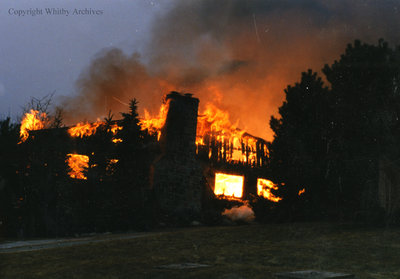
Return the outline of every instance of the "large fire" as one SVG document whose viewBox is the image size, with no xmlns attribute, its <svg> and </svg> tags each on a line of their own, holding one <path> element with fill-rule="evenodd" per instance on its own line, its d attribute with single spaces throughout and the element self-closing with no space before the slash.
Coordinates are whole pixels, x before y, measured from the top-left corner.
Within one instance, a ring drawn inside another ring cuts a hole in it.
<svg viewBox="0 0 400 279">
<path fill-rule="evenodd" d="M 26 113 L 25 114 L 21 122 L 20 132 L 20 136 L 21 140 L 20 143 L 25 141 L 28 139 L 29 135 L 29 131 L 36 130 L 44 129 L 48 118 L 46 113 L 31 109 L 30 112 Z"/>
<path fill-rule="evenodd" d="M 240 162 L 253 165 L 260 156 L 265 158 L 267 155 L 267 149 L 265 144 L 259 145 L 259 139 L 248 134 L 243 130 L 238 129 L 237 123 L 231 123 L 229 117 L 229 113 L 218 108 L 215 105 L 208 103 L 203 112 L 199 114 L 197 125 L 197 132 L 196 139 L 197 153 L 201 152 L 213 160 L 231 162 Z M 142 130 L 146 130 L 151 134 L 156 134 L 159 141 L 161 134 L 161 130 L 165 123 L 170 102 L 166 101 L 161 106 L 157 116 L 152 117 L 146 109 L 144 112 L 144 118 L 140 120 L 140 125 Z M 29 136 L 29 130 L 33 130 L 44 129 L 47 114 L 32 110 L 26 114 L 21 124 L 21 142 L 25 141 Z M 106 124 L 104 121 L 97 120 L 95 123 L 79 123 L 69 128 L 68 132 L 71 137 L 79 137 L 81 138 L 95 134 L 99 127 Z M 118 131 L 123 128 L 116 123 L 113 123 L 108 130 L 115 136 L 111 139 L 116 144 L 122 142 L 122 139 L 116 137 Z M 260 160 L 256 163 L 262 164 Z"/>
<path fill-rule="evenodd" d="M 161 134 L 161 129 L 164 125 L 166 120 L 167 115 L 169 106 L 169 102 L 164 102 L 161 106 L 157 117 L 151 117 L 149 112 L 145 108 L 144 113 L 145 114 L 143 119 L 141 119 L 140 123 L 142 130 L 146 130 L 147 129 L 150 134 L 157 134 L 157 138 L 159 141 Z"/>
<path fill-rule="evenodd" d="M 215 186 L 214 191 L 215 195 L 233 198 L 241 198 L 243 194 L 243 189 L 244 177 L 242 176 L 236 175 L 232 175 L 221 173 L 216 173 L 215 176 Z"/>
<path fill-rule="evenodd" d="M 78 137 L 82 138 L 85 136 L 90 136 L 96 133 L 97 129 L 101 126 L 106 124 L 106 122 L 98 120 L 96 122 L 92 123 L 78 123 L 77 125 L 73 126 L 68 129 L 68 132 L 71 137 Z M 122 142 L 122 139 L 114 137 L 117 135 L 118 131 L 122 129 L 123 128 L 116 123 L 113 124 L 111 124 L 107 131 L 112 133 L 113 136 L 112 141 L 114 143 L 118 143 Z"/>
<path fill-rule="evenodd" d="M 257 139 L 249 135 L 243 130 L 238 129 L 237 124 L 238 123 L 232 124 L 229 119 L 229 113 L 218 108 L 214 104 L 207 104 L 205 109 L 198 117 L 196 145 L 198 146 L 198 150 L 205 146 L 208 150 L 209 157 L 213 156 L 212 151 L 217 150 L 216 154 L 213 155 L 229 162 L 236 162 L 255 163 L 257 154 Z M 267 148 L 263 148 L 261 151 L 266 156 Z"/>
<path fill-rule="evenodd" d="M 99 120 L 93 123 L 79 123 L 72 127 L 68 129 L 68 133 L 73 137 L 78 137 L 82 138 L 85 136 L 90 136 L 96 133 L 97 128 L 101 125 L 105 123 Z"/>
<path fill-rule="evenodd" d="M 35 110 L 30 110 L 30 112 L 25 114 L 21 122 L 20 133 L 21 143 L 27 140 L 29 136 L 29 131 L 36 130 L 40 130 L 45 128 L 48 122 L 48 117 L 46 113 Z M 78 137 L 82 138 L 86 136 L 94 135 L 99 127 L 106 124 L 104 121 L 97 120 L 96 122 L 92 123 L 85 123 L 81 122 L 73 126 L 68 129 L 68 134 L 72 137 Z M 108 132 L 111 132 L 113 135 L 112 142 L 117 143 L 122 142 L 122 139 L 115 137 L 118 131 L 123 128 L 116 123 L 114 123 L 108 128 Z"/>
<path fill-rule="evenodd" d="M 257 194 L 260 196 L 262 196 L 267 199 L 274 202 L 278 202 L 283 199 L 279 197 L 277 197 L 271 192 L 271 189 L 277 190 L 278 188 L 277 184 L 275 184 L 271 181 L 266 179 L 258 178 L 257 181 Z"/>
<path fill-rule="evenodd" d="M 231 123 L 229 113 L 220 109 L 215 105 L 208 103 L 203 111 L 199 114 L 197 121 L 196 144 L 198 153 L 202 151 L 206 153 L 209 158 L 213 157 L 219 160 L 230 162 L 242 162 L 250 164 L 255 164 L 258 155 L 267 156 L 267 149 L 265 145 L 257 145 L 259 139 L 247 134 L 245 131 L 238 128 L 238 123 Z M 141 126 L 143 130 L 148 130 L 150 134 L 157 134 L 158 140 L 161 135 L 161 130 L 166 120 L 168 109 L 168 101 L 161 106 L 157 116 L 152 117 L 146 109 L 144 112 L 145 116 L 140 122 Z"/>
<path fill-rule="evenodd" d="M 88 178 L 84 175 L 87 170 L 89 166 L 89 157 L 85 155 L 77 154 L 67 154 L 67 157 L 66 162 L 68 165 L 70 170 L 69 170 L 68 174 L 71 178 L 80 179 L 86 180 Z"/>
<path fill-rule="evenodd" d="M 210 103 L 205 106 L 205 110 L 199 114 L 197 123 L 196 140 L 197 152 L 205 151 L 210 159 L 222 160 L 228 162 L 240 162 L 252 165 L 258 160 L 257 156 L 267 156 L 267 149 L 264 141 L 248 134 L 243 130 L 238 129 L 237 123 L 231 123 L 229 113 L 222 110 Z M 229 199 L 241 199 L 243 196 L 244 176 L 220 173 L 216 173 L 214 193 L 218 196 Z M 169 106 L 169 102 L 167 101 L 162 104 L 157 117 L 151 117 L 146 109 L 144 118 L 140 120 L 140 125 L 142 130 L 146 130 L 151 134 L 156 135 L 159 141 L 162 129 L 166 120 Z M 29 131 L 43 129 L 48 120 L 47 114 L 32 109 L 30 113 L 26 113 L 21 125 L 21 142 L 25 141 L 29 136 Z M 66 162 L 70 168 L 68 173 L 71 178 L 87 180 L 86 173 L 89 167 L 89 157 L 85 155 L 75 154 L 67 154 Z M 106 125 L 105 121 L 98 120 L 93 123 L 79 123 L 69 128 L 68 132 L 71 137 L 84 137 L 94 135 L 100 126 Z M 266 179 L 259 178 L 257 181 L 257 194 L 273 202 L 279 202 L 282 198 L 274 196 L 270 189 L 278 190 L 278 186 L 271 181 Z M 123 128 L 118 125 L 118 121 L 114 121 L 106 130 L 113 134 L 112 141 L 117 144 L 123 140 L 117 137 L 118 131 Z M 112 171 L 113 167 L 119 160 L 114 159 L 109 162 L 108 171 Z M 305 188 L 299 191 L 298 195 L 302 195 L 305 191 Z"/>
</svg>

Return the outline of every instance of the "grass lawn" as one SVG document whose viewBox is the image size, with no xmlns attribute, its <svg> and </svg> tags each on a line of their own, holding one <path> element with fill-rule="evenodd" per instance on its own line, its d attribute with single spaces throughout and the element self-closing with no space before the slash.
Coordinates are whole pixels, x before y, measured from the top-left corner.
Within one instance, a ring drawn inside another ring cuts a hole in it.
<svg viewBox="0 0 400 279">
<path fill-rule="evenodd" d="M 204 227 L 181 229 L 128 240 L 113 240 L 70 247 L 48 249 L 37 251 L 0 254 L 0 278 L 10 279 L 15 278 L 209 278 L 274 278 L 272 274 L 276 272 L 312 269 L 328 271 L 352 273 L 359 279 L 400 278 L 400 229 L 361 228 L 348 225 L 316 224 L 305 224 L 253 225 L 222 227 Z M 206 264 L 211 266 L 202 268 L 178 270 L 158 268 L 162 265 L 184 263 Z"/>
</svg>

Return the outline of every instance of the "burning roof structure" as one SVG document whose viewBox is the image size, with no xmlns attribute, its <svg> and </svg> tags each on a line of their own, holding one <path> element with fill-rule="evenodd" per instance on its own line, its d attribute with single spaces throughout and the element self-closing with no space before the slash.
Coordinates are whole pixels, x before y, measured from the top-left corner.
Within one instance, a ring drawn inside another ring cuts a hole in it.
<svg viewBox="0 0 400 279">
<path fill-rule="evenodd" d="M 273 195 L 272 190 L 276 190 L 278 186 L 266 178 L 265 172 L 268 162 L 268 151 L 267 142 L 261 138 L 253 136 L 240 129 L 229 121 L 229 115 L 225 112 L 212 105 L 207 105 L 205 111 L 198 113 L 199 100 L 188 93 L 171 92 L 165 98 L 157 117 L 152 117 L 146 112 L 144 118 L 140 120 L 140 128 L 154 136 L 159 150 L 155 158 L 150 176 L 151 186 L 154 191 L 160 209 L 169 214 L 179 214 L 179 212 L 191 212 L 195 215 L 201 211 L 204 193 L 211 190 L 215 196 L 222 199 L 245 200 L 255 196 L 261 196 L 274 202 L 279 202 L 280 198 Z M 64 162 L 68 165 L 67 172 L 71 179 L 86 180 L 88 169 L 95 168 L 98 164 L 91 161 L 95 153 L 91 144 L 86 140 L 97 134 L 100 130 L 110 135 L 107 145 L 116 146 L 123 141 L 117 136 L 122 127 L 120 121 L 97 121 L 93 123 L 79 123 L 70 127 L 54 129 L 46 129 L 46 115 L 35 111 L 26 114 L 21 126 L 21 143 L 30 138 L 48 137 L 49 135 L 65 138 L 65 144 L 61 149 L 64 154 Z M 106 164 L 110 168 L 117 162 L 119 158 L 108 157 Z"/>
</svg>

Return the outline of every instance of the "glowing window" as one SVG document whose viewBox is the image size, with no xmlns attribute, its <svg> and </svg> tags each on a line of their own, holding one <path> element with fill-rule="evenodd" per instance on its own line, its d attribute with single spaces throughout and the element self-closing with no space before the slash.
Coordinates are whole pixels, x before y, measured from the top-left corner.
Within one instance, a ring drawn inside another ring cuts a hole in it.
<svg viewBox="0 0 400 279">
<path fill-rule="evenodd" d="M 274 202 L 278 202 L 283 199 L 282 198 L 274 196 L 271 191 L 271 189 L 277 190 L 278 188 L 279 187 L 270 180 L 265 179 L 261 178 L 258 178 L 257 181 L 257 194 L 260 196 L 262 196 L 267 199 Z"/>
<path fill-rule="evenodd" d="M 242 176 L 236 175 L 232 175 L 221 173 L 216 173 L 215 176 L 215 184 L 214 193 L 217 195 L 222 195 L 230 197 L 241 198 L 243 194 L 243 187 L 244 177 Z"/>
<path fill-rule="evenodd" d="M 86 170 L 87 172 L 89 161 L 89 157 L 85 155 L 75 154 L 67 154 L 67 158 L 66 161 L 70 169 L 68 173 L 71 178 L 78 179 L 82 179 L 86 180 L 87 178 L 85 175 Z"/>
</svg>

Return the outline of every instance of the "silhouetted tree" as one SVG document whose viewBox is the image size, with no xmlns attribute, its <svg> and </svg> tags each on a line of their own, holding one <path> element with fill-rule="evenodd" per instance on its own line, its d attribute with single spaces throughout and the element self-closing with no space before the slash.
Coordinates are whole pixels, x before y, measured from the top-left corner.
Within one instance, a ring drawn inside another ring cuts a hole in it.
<svg viewBox="0 0 400 279">
<path fill-rule="evenodd" d="M 330 113 L 329 92 L 318 75 L 310 70 L 302 74 L 301 81 L 293 86 L 288 86 L 286 90 L 286 100 L 279 109 L 280 119 L 272 117 L 270 123 L 271 128 L 275 133 L 274 139 L 270 147 L 271 168 L 275 177 L 275 181 L 284 182 L 285 185 L 281 187 L 277 194 L 284 197 L 280 204 L 282 208 L 287 207 L 292 219 L 297 217 L 294 215 L 302 215 L 299 208 L 307 207 L 309 216 L 322 214 L 322 205 L 327 194 L 327 186 L 324 180 L 327 166 L 327 151 L 329 144 L 330 131 L 329 118 Z M 295 205 L 299 202 L 298 192 L 303 188 L 307 190 L 300 198 L 305 203 L 300 207 Z"/>
<path fill-rule="evenodd" d="M 152 138 L 146 132 L 141 129 L 137 111 L 137 101 L 134 99 L 130 101 L 129 113 L 122 113 L 123 118 L 120 123 L 122 127 L 116 136 L 122 140 L 117 146 L 116 151 L 116 157 L 118 161 L 115 167 L 115 180 L 113 200 L 114 200 L 114 210 L 120 229 L 125 229 L 143 227 L 149 218 L 147 215 L 147 207 L 149 196 L 149 174 L 150 164 L 154 158 L 152 154 L 149 150 L 149 143 Z"/>
<path fill-rule="evenodd" d="M 327 80 L 331 85 L 330 89 L 324 87 L 321 79 L 311 72 L 303 73 L 301 82 L 285 90 L 286 100 L 279 110 L 281 118 L 271 117 L 270 125 L 276 136 L 271 145 L 271 168 L 277 180 L 287 183 L 278 192 L 285 197 L 281 205 L 289 204 L 290 206 L 302 204 L 291 211 L 295 211 L 299 208 L 305 209 L 305 216 L 321 218 L 325 215 L 338 218 L 352 218 L 361 212 L 379 212 L 378 197 L 379 160 L 383 157 L 388 158 L 392 161 L 398 160 L 400 153 L 400 119 L 400 91 L 399 87 L 400 73 L 400 48 L 392 49 L 381 39 L 377 46 L 364 44 L 356 40 L 353 45 L 348 45 L 344 54 L 330 66 L 326 65 L 323 70 Z M 296 193 L 304 187 L 306 191 L 300 198 L 296 197 Z M 367 219 L 380 218 L 369 214 Z"/>
<path fill-rule="evenodd" d="M 345 52 L 338 61 L 334 62 L 332 66 L 325 65 L 323 71 L 331 85 L 333 113 L 331 117 L 333 133 L 332 143 L 330 152 L 331 156 L 331 168 L 330 178 L 335 181 L 336 189 L 339 193 L 341 203 L 346 210 L 350 212 L 368 208 L 372 211 L 376 211 L 379 159 L 384 156 L 396 161 L 400 156 L 399 142 L 400 92 L 399 86 L 400 76 L 400 51 L 391 49 L 386 42 L 380 40 L 377 46 L 373 45 L 363 44 L 359 41 L 355 41 L 353 45 L 348 45 Z"/>
<path fill-rule="evenodd" d="M 18 182 L 18 169 L 20 157 L 21 154 L 18 149 L 19 133 L 18 125 L 11 123 L 11 119 L 9 117 L 3 120 L 0 120 L 0 223 L 0 235 L 11 235 L 16 233 L 18 225 L 19 215 L 22 210 L 23 202 L 21 199 L 20 201 L 22 189 L 20 189 Z"/>
</svg>

